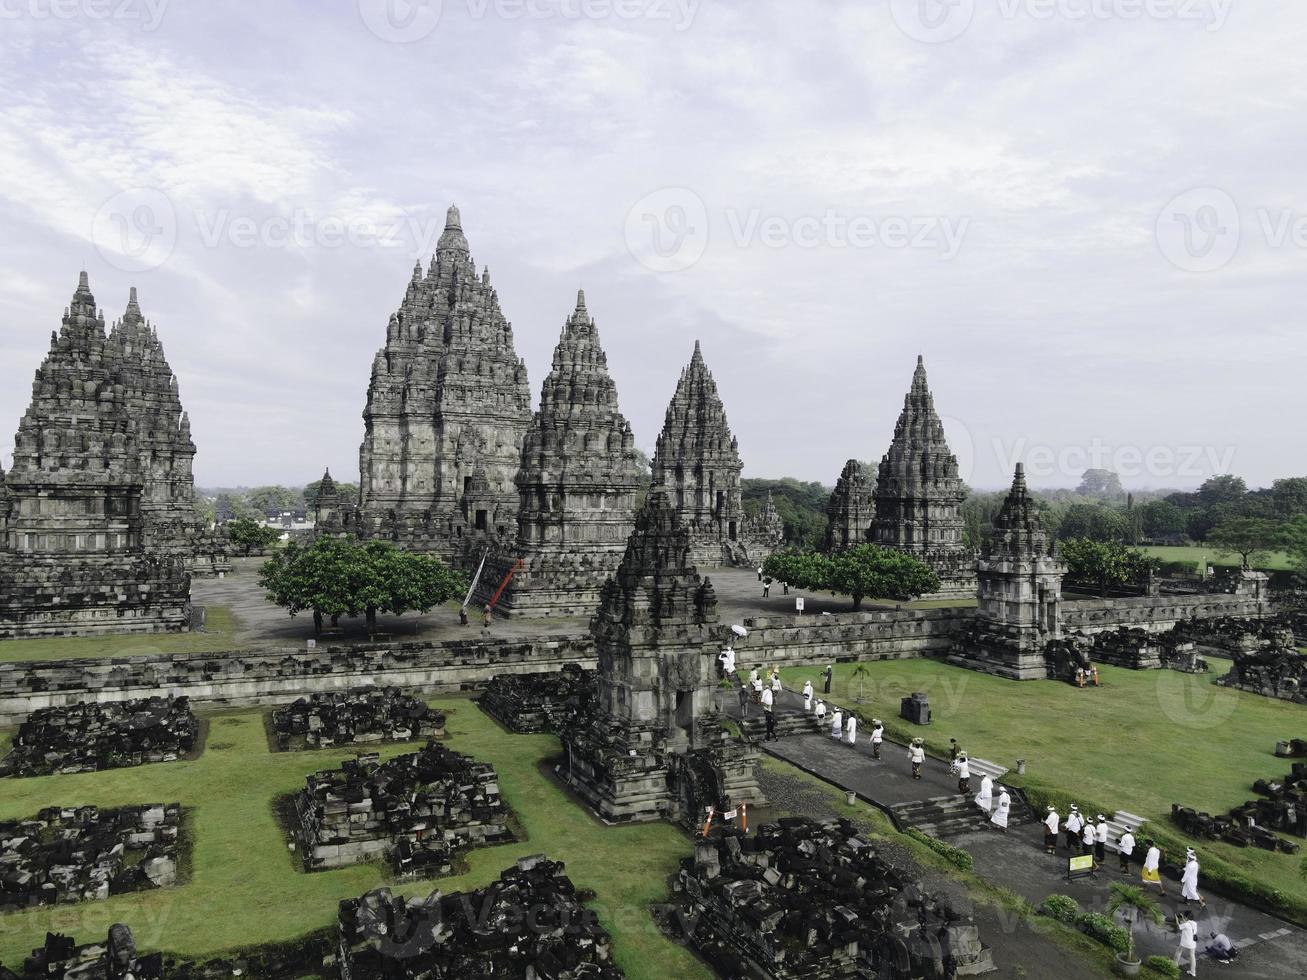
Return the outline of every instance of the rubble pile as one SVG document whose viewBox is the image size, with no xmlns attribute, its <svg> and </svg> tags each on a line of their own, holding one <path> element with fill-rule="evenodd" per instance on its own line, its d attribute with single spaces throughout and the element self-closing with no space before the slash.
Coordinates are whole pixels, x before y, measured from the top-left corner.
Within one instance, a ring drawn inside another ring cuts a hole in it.
<svg viewBox="0 0 1307 980">
<path fill-rule="evenodd" d="M 92 806 L 42 809 L 34 819 L 0 823 L 0 911 L 100 899 L 128 892 L 176 885 L 181 807 L 176 803 L 168 805 L 156 804 L 102 810 Z"/>
<path fill-rule="evenodd" d="M 1240 847 L 1254 846 L 1267 850 L 1296 854 L 1302 845 L 1285 839 L 1273 831 L 1279 831 L 1307 838 L 1307 763 L 1294 763 L 1292 773 L 1283 780 L 1258 780 L 1253 786 L 1254 791 L 1263 795 L 1265 799 L 1251 800 L 1223 815 L 1213 816 L 1176 804 L 1172 804 L 1172 820 L 1185 832 L 1193 836 L 1225 841 Z"/>
<path fill-rule="evenodd" d="M 1218 680 L 1219 684 L 1259 695 L 1307 704 L 1307 659 L 1293 647 L 1292 632 L 1285 631 L 1278 637 L 1263 640 L 1261 645 L 1249 651 L 1238 651 L 1233 654 L 1234 665 L 1228 674 Z"/>
<path fill-rule="evenodd" d="M 340 904 L 338 966 L 342 980 L 431 980 L 448 977 L 474 977 L 502 980 L 536 977 L 565 980 L 620 980 L 625 974 L 611 962 L 611 936 L 598 924 L 596 915 L 584 906 L 562 863 L 537 856 L 520 859 L 488 887 L 474 892 L 443 895 L 437 890 L 424 899 L 406 900 L 383 888 Z"/>
<path fill-rule="evenodd" d="M 1115 630 L 1099 632 L 1093 636 L 1091 658 L 1097 663 L 1133 669 L 1157 669 L 1162 666 L 1161 647 L 1154 635 L 1143 629 L 1122 627 Z"/>
<path fill-rule="evenodd" d="M 760 827 L 755 838 L 729 833 L 696 844 L 694 857 L 684 860 L 677 880 L 678 906 L 674 913 L 697 951 L 723 976 L 764 976 L 780 980 L 828 980 L 838 977 L 918 978 L 974 975 L 994 969 L 990 948 L 981 943 L 971 913 L 927 892 L 912 872 L 893 866 L 846 819 L 821 823 L 805 818 L 790 818 Z"/>
<path fill-rule="evenodd" d="M 445 714 L 431 708 L 423 701 L 391 686 L 363 686 L 340 692 L 317 693 L 272 710 L 272 725 L 279 750 L 319 749 L 339 744 L 393 742 L 444 737 Z"/>
<path fill-rule="evenodd" d="M 593 713 L 596 701 L 596 671 L 583 669 L 575 663 L 566 665 L 559 671 L 522 674 L 501 674 L 492 679 L 478 704 L 485 712 L 515 733 L 546 733 L 560 734 L 578 721 L 587 718 Z"/>
<path fill-rule="evenodd" d="M 127 925 L 115 924 L 109 928 L 107 940 L 78 946 L 73 938 L 59 933 L 47 933 L 45 945 L 25 960 L 21 973 L 16 973 L 0 964 L 0 980 L 129 980 L 161 980 L 165 975 L 161 956 L 157 953 L 142 957 L 137 956 L 133 935 Z"/>
<path fill-rule="evenodd" d="M 1307 757 L 1307 739 L 1298 739 L 1294 739 L 1277 742 L 1275 750 L 1275 756 L 1285 758 L 1298 758 Z"/>
<path fill-rule="evenodd" d="M 495 769 L 430 741 L 423 750 L 381 763 L 375 753 L 344 761 L 340 769 L 324 770 L 308 776 L 306 786 L 296 798 L 300 843 L 306 868 L 313 870 L 339 867 L 386 856 L 401 874 L 432 876 L 452 873 L 454 858 L 468 849 L 516 840 L 508 825 L 509 811 L 501 799 Z"/>
<path fill-rule="evenodd" d="M 1170 635 L 1178 640 L 1183 640 L 1230 655 L 1253 653 L 1261 650 L 1294 648 L 1293 629 L 1278 619 L 1244 619 L 1226 616 L 1207 619 L 1182 621 L 1173 628 Z"/>
<path fill-rule="evenodd" d="M 174 761 L 194 748 L 200 729 L 186 697 L 155 697 L 118 702 L 84 702 L 65 707 L 50 707 L 33 712 L 17 731 L 10 753 L 0 761 L 0 776 L 36 776 L 60 773 L 75 773 Z"/>
</svg>

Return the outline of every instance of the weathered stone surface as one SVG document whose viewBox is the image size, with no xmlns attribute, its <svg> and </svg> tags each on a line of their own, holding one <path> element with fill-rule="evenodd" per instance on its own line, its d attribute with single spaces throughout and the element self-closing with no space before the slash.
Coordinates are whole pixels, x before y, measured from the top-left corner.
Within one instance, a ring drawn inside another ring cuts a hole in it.
<svg viewBox="0 0 1307 980">
<path fill-rule="evenodd" d="M 30 820 L 0 822 L 0 912 L 36 906 L 95 900 L 128 892 L 173 886 L 177 881 L 178 845 L 181 811 L 179 803 L 100 809 L 90 805 L 74 808 L 47 807 Z"/>
<path fill-rule="evenodd" d="M 1265 696 L 1307 704 L 1307 657 L 1297 651 L 1293 631 L 1273 624 L 1247 623 L 1245 632 L 1235 640 L 1227 633 L 1234 624 L 1231 620 L 1224 628 L 1227 634 L 1224 638 L 1228 644 L 1225 648 L 1233 657 L 1234 663 L 1228 674 L 1216 683 Z"/>
<path fill-rule="evenodd" d="M 356 687 L 344 692 L 320 692 L 274 709 L 271 715 L 271 722 L 279 750 L 320 749 L 340 744 L 397 742 L 444 737 L 445 713 L 430 708 L 425 702 L 394 687 L 369 685 Z"/>
<path fill-rule="evenodd" d="M 963 523 L 960 508 L 967 491 L 959 475 L 958 461 L 949 448 L 928 386 L 923 360 L 919 357 L 913 381 L 897 423 L 892 443 L 879 466 L 874 494 L 874 517 L 870 532 L 871 542 L 913 555 L 931 566 L 940 578 L 940 592 L 926 598 L 972 598 L 976 588 L 974 553 L 962 542 Z"/>
<path fill-rule="evenodd" d="M 1050 551 L 1049 539 L 1026 485 L 1023 466 L 1018 463 L 1013 485 L 994 523 L 995 531 L 989 550 L 978 564 L 978 606 L 973 622 L 963 634 L 952 659 L 960 664 L 1015 679 L 1044 679 L 1048 673 L 1045 645 L 1061 638 L 1060 597 L 1064 565 Z"/>
<path fill-rule="evenodd" d="M 763 504 L 755 514 L 746 513 L 741 536 L 744 553 L 743 558 L 747 558 L 750 566 L 759 565 L 769 556 L 783 547 L 785 534 L 784 521 L 776 507 L 771 493 L 769 490 Z"/>
<path fill-rule="evenodd" d="M 23 722 L 13 740 L 10 751 L 0 762 L 0 776 L 35 776 L 62 773 L 89 772 L 176 760 L 194 748 L 200 729 L 186 697 L 168 698 L 158 697 L 106 703 L 80 703 L 67 707 L 49 707 L 34 712 Z"/>
<path fill-rule="evenodd" d="M 383 888 L 340 904 L 338 962 L 343 980 L 430 980 L 447 977 L 473 977 L 506 980 L 535 977 L 556 980 L 620 980 L 625 975 L 611 962 L 611 939 L 565 873 L 565 865 L 537 856 L 520 859 L 484 890 L 446 895 L 436 891 L 421 899 L 404 899 Z"/>
<path fill-rule="evenodd" d="M 761 826 L 754 838 L 729 833 L 696 844 L 694 857 L 683 860 L 677 881 L 676 922 L 690 930 L 690 942 L 721 976 L 765 976 L 781 980 L 822 980 L 858 976 L 897 978 L 973 975 L 994 970 L 991 950 L 981 942 L 969 907 L 925 892 L 917 874 L 887 862 L 851 822 L 841 820 L 820 824 L 804 817 Z"/>
<path fill-rule="evenodd" d="M 742 540 L 744 516 L 740 486 L 741 463 L 737 443 L 730 430 L 717 388 L 696 341 L 691 361 L 682 372 L 665 417 L 664 427 L 657 440 L 652 467 L 652 485 L 666 488 L 680 521 L 689 533 L 692 563 L 700 568 L 728 564 L 753 564 Z"/>
<path fill-rule="evenodd" d="M 644 820 L 679 815 L 697 819 L 703 804 L 721 807 L 762 799 L 756 778 L 756 749 L 726 739 L 720 724 L 720 693 L 716 687 L 716 659 L 720 644 L 716 598 L 709 579 L 701 579 L 691 561 L 691 532 L 680 522 L 668 490 L 656 486 L 649 494 L 615 576 L 604 585 L 598 611 L 591 624 L 598 662 L 598 702 L 595 718 L 563 735 L 567 758 L 562 775 L 603 818 L 615 821 Z M 678 778 L 677 773 L 696 772 L 701 778 Z M 707 800 L 697 798 L 700 789 L 711 791 Z M 695 753 L 691 762 L 678 758 Z"/>
<path fill-rule="evenodd" d="M 385 345 L 374 359 L 364 419 L 366 432 L 360 451 L 360 502 L 346 525 L 363 537 L 391 539 L 406 548 L 433 552 L 456 564 L 489 545 L 510 546 L 516 531 L 518 492 L 514 484 L 524 435 L 531 418 L 530 395 L 525 364 L 515 353 L 511 326 L 501 309 L 487 269 L 478 276 L 456 207 L 450 207 L 445 228 L 425 276 L 417 265 L 401 306 L 390 318 Z"/>
<path fill-rule="evenodd" d="M 874 477 L 869 466 L 855 459 L 849 459 L 842 471 L 827 505 L 827 527 L 824 540 L 824 551 L 835 552 L 869 541 L 875 513 L 874 490 Z"/>
<path fill-rule="evenodd" d="M 550 733 L 559 735 L 594 714 L 596 694 L 596 672 L 582 668 L 579 664 L 567 664 L 558 672 L 499 675 L 492 679 L 478 703 L 485 712 L 512 731 L 519 733 Z"/>
<path fill-rule="evenodd" d="M 313 870 L 340 867 L 385 856 L 400 873 L 427 876 L 451 873 L 454 858 L 467 849 L 516 840 L 507 823 L 510 814 L 499 795 L 498 778 L 494 768 L 430 741 L 422 750 L 380 763 L 375 753 L 344 761 L 341 768 L 308 775 L 305 788 L 295 799 L 300 825 L 298 836 L 306 868 Z"/>
<path fill-rule="evenodd" d="M 521 563 L 495 608 L 500 614 L 590 616 L 597 604 L 600 587 L 616 569 L 634 524 L 636 497 L 643 474 L 630 426 L 619 410 L 616 387 L 610 375 L 594 318 L 588 313 L 583 292 L 578 292 L 576 308 L 565 323 L 541 396 L 539 411 L 535 413 L 522 445 L 520 466 L 515 481 L 520 496 L 515 546 L 489 562 L 478 587 L 478 603 L 488 601 L 518 559 Z"/>
<path fill-rule="evenodd" d="M 162 954 L 155 953 L 138 958 L 131 930 L 120 922 L 110 927 L 107 939 L 78 946 L 73 938 L 59 933 L 47 933 L 45 944 L 24 961 L 22 974 L 15 974 L 0 965 L 0 980 L 130 980 L 162 980 L 165 976 Z M 175 975 L 170 969 L 167 976 Z"/>
<path fill-rule="evenodd" d="M 173 377 L 153 329 L 143 322 L 134 290 L 125 315 L 109 335 L 83 272 L 59 332 L 52 335 L 50 351 L 35 376 L 31 403 L 19 426 L 10 473 L 0 473 L 0 610 L 0 637 L 105 632 L 182 630 L 189 615 L 189 574 L 200 524 L 194 508 L 191 463 L 195 450 Z"/>
</svg>

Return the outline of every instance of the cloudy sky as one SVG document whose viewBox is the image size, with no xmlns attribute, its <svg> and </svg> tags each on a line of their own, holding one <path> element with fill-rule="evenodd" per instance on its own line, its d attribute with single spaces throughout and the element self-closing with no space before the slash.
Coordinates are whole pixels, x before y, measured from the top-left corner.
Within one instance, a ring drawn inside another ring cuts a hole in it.
<svg viewBox="0 0 1307 980">
<path fill-rule="evenodd" d="M 323 471 L 354 479 L 369 368 L 416 258 L 428 256 L 450 202 L 458 203 L 476 260 L 489 266 L 537 393 L 578 286 L 584 286 L 639 445 L 650 450 L 680 367 L 701 338 L 750 476 L 834 480 L 847 457 L 881 457 L 920 352 L 966 477 L 978 487 L 1001 485 L 1021 458 L 1039 485 L 1073 485 L 1087 464 L 1117 468 L 1132 486 L 1186 486 L 1231 469 L 1257 485 L 1307 470 L 1303 449 L 1307 203 L 1307 89 L 1299 61 L 1307 40 L 1307 5 L 1230 0 L 584 0 L 261 0 L 0 0 L 0 461 L 9 465 L 12 433 L 81 267 L 110 320 L 121 313 L 133 284 L 162 338 L 194 425 L 199 484 L 305 483 Z"/>
</svg>

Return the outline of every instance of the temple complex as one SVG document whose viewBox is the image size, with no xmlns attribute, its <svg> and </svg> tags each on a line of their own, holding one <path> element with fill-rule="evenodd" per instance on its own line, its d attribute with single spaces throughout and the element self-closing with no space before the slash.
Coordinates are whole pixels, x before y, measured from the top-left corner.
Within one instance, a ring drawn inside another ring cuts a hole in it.
<svg viewBox="0 0 1307 980">
<path fill-rule="evenodd" d="M 518 492 L 515 484 L 524 434 L 532 416 L 526 366 L 515 352 L 511 325 L 502 312 L 487 269 L 477 273 L 456 207 L 451 207 L 434 256 L 425 274 L 417 264 L 400 307 L 390 318 L 385 344 L 374 359 L 364 417 L 365 435 L 360 450 L 360 507 L 348 525 L 362 537 L 390 539 L 405 548 L 434 553 L 455 564 L 466 564 L 489 548 L 512 545 L 517 529 Z"/>
<path fill-rule="evenodd" d="M 181 630 L 188 624 L 192 539 L 202 528 L 193 508 L 191 464 L 195 451 L 177 393 L 177 385 L 154 332 L 142 319 L 134 289 L 124 318 L 108 336 L 84 271 L 69 307 L 33 382 L 33 398 L 16 434 L 13 465 L 8 474 L 0 473 L 0 577 L 7 585 L 0 599 L 0 637 L 85 633 Z"/>
<path fill-rule="evenodd" d="M 587 310 L 583 291 L 578 293 L 576 307 L 564 325 L 542 393 L 540 403 L 524 439 L 516 485 L 520 495 L 515 547 L 489 561 L 477 588 L 481 602 L 492 596 L 519 558 L 521 562 L 495 609 L 503 614 L 538 615 L 590 616 L 597 607 L 600 587 L 616 571 L 634 523 L 636 498 L 644 472 L 629 423 L 619 410 L 617 390 L 609 371 L 594 319 Z"/>
<path fill-rule="evenodd" d="M 874 514 L 869 539 L 874 543 L 908 553 L 931 565 L 940 579 L 940 592 L 923 598 L 971 598 L 975 591 L 974 555 L 963 543 L 960 507 L 968 492 L 959 475 L 957 459 L 950 451 L 928 386 L 923 360 L 919 357 L 910 392 L 906 395 L 891 446 L 880 463 L 874 495 Z"/>
<path fill-rule="evenodd" d="M 845 465 L 827 504 L 827 528 L 823 544 L 824 550 L 830 553 L 844 550 L 852 546 L 867 542 L 874 516 L 873 484 L 868 467 L 857 459 L 849 459 Z"/>
<path fill-rule="evenodd" d="M 731 433 L 717 388 L 696 341 L 691 361 L 682 372 L 665 417 L 664 428 L 658 437 L 652 467 L 652 485 L 667 488 L 680 521 L 690 535 L 691 563 L 700 567 L 752 562 L 741 540 L 744 517 L 740 484 L 742 466 L 736 441 Z"/>
<path fill-rule="evenodd" d="M 680 522 L 668 491 L 655 486 L 642 509 L 617 572 L 603 587 L 598 612 L 591 624 L 598 662 L 597 708 L 593 718 L 563 734 L 566 759 L 561 775 L 605 820 L 623 822 L 675 817 L 701 818 L 705 805 L 722 811 L 741 802 L 756 803 L 761 797 L 756 774 L 757 748 L 731 740 L 722 729 L 716 663 L 720 642 L 716 595 L 709 579 L 701 578 L 691 562 L 691 534 Z"/>
<path fill-rule="evenodd" d="M 742 539 L 744 554 L 750 564 L 759 564 L 784 545 L 785 527 L 784 521 L 776 507 L 770 489 L 763 503 L 756 513 L 745 515 Z"/>
<path fill-rule="evenodd" d="M 1048 676 L 1046 648 L 1050 642 L 1061 639 L 1061 586 L 1065 567 L 1050 549 L 1050 541 L 1026 484 L 1023 465 L 1018 463 L 1010 492 L 994 522 L 995 533 L 987 551 L 978 563 L 978 609 L 952 659 L 963 665 L 1017 680 L 1042 679 Z"/>
</svg>

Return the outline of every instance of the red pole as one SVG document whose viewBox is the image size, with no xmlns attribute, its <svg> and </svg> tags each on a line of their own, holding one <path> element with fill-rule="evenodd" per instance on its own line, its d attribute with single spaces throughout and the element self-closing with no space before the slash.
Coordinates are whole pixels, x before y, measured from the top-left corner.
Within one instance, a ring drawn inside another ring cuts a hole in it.
<svg viewBox="0 0 1307 980">
<path fill-rule="evenodd" d="M 524 562 L 520 559 L 518 559 L 507 574 L 488 604 L 489 609 L 492 611 L 516 571 L 524 566 Z"/>
</svg>

